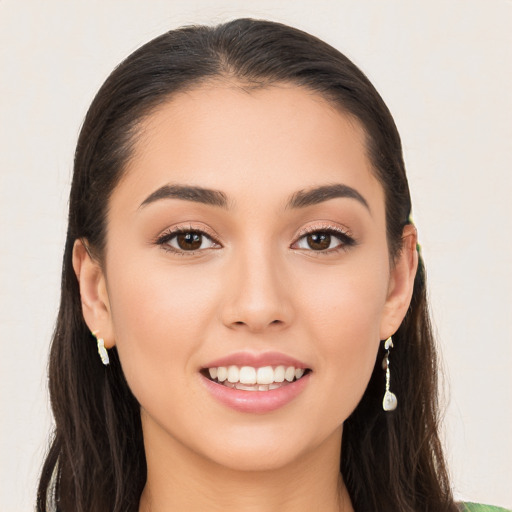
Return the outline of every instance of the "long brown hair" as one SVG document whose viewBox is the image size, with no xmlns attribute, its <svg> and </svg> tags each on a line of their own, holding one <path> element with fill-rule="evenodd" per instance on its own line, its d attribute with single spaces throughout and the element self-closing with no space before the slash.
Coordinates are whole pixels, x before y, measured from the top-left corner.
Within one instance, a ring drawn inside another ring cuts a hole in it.
<svg viewBox="0 0 512 512">
<path fill-rule="evenodd" d="M 344 55 L 318 38 L 280 23 L 245 18 L 214 26 L 187 26 L 163 34 L 134 52 L 113 71 L 97 94 L 87 114 L 77 144 L 69 206 L 69 222 L 63 264 L 61 301 L 49 361 L 49 387 L 56 429 L 41 473 L 37 501 L 37 511 L 90 512 L 136 512 L 147 475 L 139 407 L 125 380 L 116 349 L 110 350 L 111 365 L 103 367 L 82 315 L 78 283 L 72 267 L 72 251 L 75 240 L 84 238 L 100 263 L 105 251 L 106 218 L 109 198 L 125 169 L 141 120 L 178 91 L 225 77 L 252 89 L 280 82 L 292 83 L 322 95 L 341 111 L 357 119 L 365 130 L 367 151 L 375 174 L 385 190 L 387 237 L 392 259 L 400 252 L 402 231 L 409 219 L 411 203 L 399 135 L 389 110 L 366 76 Z M 384 374 L 380 365 L 384 353 L 381 347 L 369 385 L 359 405 L 345 423 L 342 444 L 341 469 L 356 512 L 456 511 L 438 433 L 437 363 L 425 292 L 425 274 L 421 254 L 412 300 L 405 319 L 395 335 L 392 355 L 393 387 L 401 402 L 397 410 L 390 413 L 383 412 Z"/>
</svg>

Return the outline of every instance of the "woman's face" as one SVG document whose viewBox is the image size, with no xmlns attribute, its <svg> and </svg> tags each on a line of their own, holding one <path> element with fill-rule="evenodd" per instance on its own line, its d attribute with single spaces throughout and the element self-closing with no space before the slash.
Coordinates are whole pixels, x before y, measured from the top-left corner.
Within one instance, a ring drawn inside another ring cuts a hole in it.
<svg viewBox="0 0 512 512">
<path fill-rule="evenodd" d="M 265 469 L 279 467 L 327 444 L 339 447 L 343 423 L 360 401 L 374 367 L 379 342 L 395 332 L 405 312 L 410 290 L 404 290 L 402 277 L 391 268 L 386 238 L 384 192 L 371 170 L 360 125 L 331 107 L 319 96 L 298 87 L 284 84 L 247 93 L 239 87 L 213 84 L 176 95 L 144 121 L 125 174 L 111 196 L 103 280 L 105 313 L 87 322 L 102 333 L 107 347 L 116 344 L 128 384 L 141 405 L 146 446 L 173 446 L 234 469 Z M 227 368 L 226 382 L 218 382 L 225 370 L 217 370 L 218 380 L 210 381 L 208 368 Z M 303 377 L 289 384 L 290 367 L 305 369 Z M 251 390 L 235 389 L 228 381 L 245 381 Z M 265 386 L 254 391 L 254 377 Z"/>
</svg>

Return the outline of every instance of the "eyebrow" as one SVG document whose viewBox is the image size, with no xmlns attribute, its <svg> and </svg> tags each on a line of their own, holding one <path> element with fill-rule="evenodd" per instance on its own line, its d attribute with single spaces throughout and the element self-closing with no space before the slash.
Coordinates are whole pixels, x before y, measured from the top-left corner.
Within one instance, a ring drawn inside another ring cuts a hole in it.
<svg viewBox="0 0 512 512">
<path fill-rule="evenodd" d="M 225 193 L 221 191 L 209 189 L 197 186 L 172 184 L 163 186 L 152 193 L 141 203 L 140 208 L 159 200 L 166 199 L 178 199 L 196 202 L 218 207 L 225 209 L 229 209 L 228 199 Z"/>
<path fill-rule="evenodd" d="M 354 199 L 360 203 L 370 212 L 370 208 L 368 203 L 364 197 L 355 189 L 349 186 L 342 184 L 331 184 L 317 187 L 307 190 L 300 190 L 294 193 L 289 200 L 285 208 L 286 209 L 290 208 L 291 209 L 302 208 L 318 204 L 331 199 L 338 198 L 347 198 Z"/>
<path fill-rule="evenodd" d="M 170 184 L 161 187 L 149 195 L 141 204 L 139 208 L 163 199 L 178 199 L 195 202 L 217 207 L 228 210 L 231 204 L 226 194 L 219 190 L 205 188 L 198 186 L 174 184 Z M 349 186 L 342 184 L 328 184 L 305 190 L 300 190 L 292 194 L 285 206 L 285 210 L 303 208 L 321 203 L 334 198 L 347 198 L 354 199 L 364 206 L 370 213 L 371 211 L 368 203 L 365 199 L 357 190 Z"/>
</svg>

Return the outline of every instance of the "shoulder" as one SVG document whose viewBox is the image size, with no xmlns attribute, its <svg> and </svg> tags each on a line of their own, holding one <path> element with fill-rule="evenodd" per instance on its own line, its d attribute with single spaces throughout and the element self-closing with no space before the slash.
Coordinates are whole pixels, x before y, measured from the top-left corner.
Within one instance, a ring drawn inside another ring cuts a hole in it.
<svg viewBox="0 0 512 512">
<path fill-rule="evenodd" d="M 488 505 L 469 502 L 463 502 L 459 504 L 460 512 L 512 512 L 510 510 L 500 507 Z"/>
</svg>

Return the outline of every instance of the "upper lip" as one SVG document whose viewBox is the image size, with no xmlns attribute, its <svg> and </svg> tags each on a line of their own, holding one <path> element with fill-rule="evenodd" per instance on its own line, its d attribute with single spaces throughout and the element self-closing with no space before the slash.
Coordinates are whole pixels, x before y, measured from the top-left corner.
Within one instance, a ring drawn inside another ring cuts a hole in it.
<svg viewBox="0 0 512 512">
<path fill-rule="evenodd" d="M 306 369 L 311 368 L 307 364 L 297 359 L 285 354 L 277 352 L 265 352 L 261 353 L 247 352 L 236 352 L 212 361 L 203 366 L 203 369 L 207 368 L 224 367 L 234 365 L 239 366 L 248 366 L 258 368 L 266 366 L 278 366 L 280 365 Z"/>
</svg>

